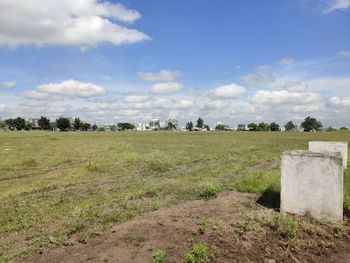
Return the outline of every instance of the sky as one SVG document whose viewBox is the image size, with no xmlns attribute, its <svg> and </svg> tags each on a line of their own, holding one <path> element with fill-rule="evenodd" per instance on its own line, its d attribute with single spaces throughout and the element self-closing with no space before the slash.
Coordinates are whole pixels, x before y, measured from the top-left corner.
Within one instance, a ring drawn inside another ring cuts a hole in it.
<svg viewBox="0 0 350 263">
<path fill-rule="evenodd" d="M 151 0 L 145 1 L 51 0 L 0 0 L 0 119 L 21 116 L 25 118 L 47 116 L 53 120 L 59 116 L 78 117 L 88 122 L 102 124 L 128 121 L 133 123 L 146 122 L 154 118 L 164 119 L 177 118 L 181 125 L 201 117 L 210 125 L 220 122 L 233 126 L 242 123 L 275 121 L 282 125 L 291 120 L 298 124 L 307 116 L 313 116 L 321 120 L 325 126 L 350 126 L 350 0 L 234 0 Z"/>
</svg>

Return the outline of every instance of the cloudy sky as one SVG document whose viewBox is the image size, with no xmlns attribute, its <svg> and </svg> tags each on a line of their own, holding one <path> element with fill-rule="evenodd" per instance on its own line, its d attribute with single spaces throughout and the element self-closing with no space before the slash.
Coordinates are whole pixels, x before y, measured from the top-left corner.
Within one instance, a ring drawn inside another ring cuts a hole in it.
<svg viewBox="0 0 350 263">
<path fill-rule="evenodd" d="M 86 121 L 102 124 L 123 121 L 139 122 L 155 118 L 176 118 L 183 124 L 200 116 L 208 123 L 212 125 L 218 121 L 233 125 L 243 122 L 277 121 L 282 125 L 291 119 L 297 123 L 309 115 L 320 118 L 325 125 L 350 125 L 350 0 L 286 0 L 282 1 L 238 0 L 178 0 L 174 1 L 152 0 L 144 1 L 52 0 L 0 0 L 0 118 L 20 116 L 29 117 L 46 116 L 53 118 L 60 116 L 80 117 Z"/>
</svg>

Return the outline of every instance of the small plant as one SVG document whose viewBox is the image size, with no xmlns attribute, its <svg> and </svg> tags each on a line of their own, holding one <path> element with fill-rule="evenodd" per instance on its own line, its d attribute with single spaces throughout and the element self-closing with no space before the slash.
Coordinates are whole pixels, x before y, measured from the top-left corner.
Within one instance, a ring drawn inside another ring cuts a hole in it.
<svg viewBox="0 0 350 263">
<path fill-rule="evenodd" d="M 199 228 L 199 232 L 202 234 L 204 234 L 208 225 L 208 221 L 206 220 L 202 220 L 198 222 Z"/>
<path fill-rule="evenodd" d="M 292 218 L 288 218 L 287 216 L 281 215 L 277 215 L 272 217 L 273 218 L 269 220 L 269 226 L 273 229 L 277 230 L 278 233 L 283 237 L 289 239 L 289 238 L 293 238 L 298 234 L 300 223 L 299 221 Z"/>
<path fill-rule="evenodd" d="M 219 187 L 212 185 L 206 185 L 202 190 L 200 194 L 200 197 L 206 200 L 213 198 L 216 198 L 220 190 Z"/>
<path fill-rule="evenodd" d="M 146 238 L 143 236 L 137 236 L 137 242 L 142 243 L 146 241 Z"/>
<path fill-rule="evenodd" d="M 207 250 L 206 245 L 204 242 L 201 242 L 197 244 L 194 244 L 192 250 L 184 255 L 184 263 L 201 263 L 208 262 Z"/>
<path fill-rule="evenodd" d="M 338 227 L 339 226 L 333 228 L 333 230 L 334 236 L 338 238 L 342 238 L 346 236 L 346 233 L 340 226 Z"/>
<path fill-rule="evenodd" d="M 152 263 L 163 263 L 165 259 L 166 255 L 166 253 L 164 251 L 160 250 L 155 250 L 157 251 L 152 251 L 151 254 L 152 259 Z"/>
<path fill-rule="evenodd" d="M 30 158 L 21 162 L 22 166 L 27 167 L 36 167 L 38 164 L 39 163 L 35 160 L 36 159 Z"/>
</svg>

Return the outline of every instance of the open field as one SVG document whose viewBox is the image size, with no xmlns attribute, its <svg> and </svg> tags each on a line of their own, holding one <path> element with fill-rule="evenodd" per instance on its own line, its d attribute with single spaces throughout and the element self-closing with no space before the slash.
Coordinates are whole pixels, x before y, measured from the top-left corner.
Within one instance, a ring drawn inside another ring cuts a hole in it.
<svg viewBox="0 0 350 263">
<path fill-rule="evenodd" d="M 69 133 L 49 132 L 0 132 L 0 263 L 36 251 L 40 253 L 47 247 L 58 246 L 69 246 L 75 243 L 83 244 L 92 236 L 103 235 L 118 223 L 124 222 L 144 213 L 184 202 L 213 196 L 216 192 L 236 189 L 243 192 L 255 193 L 257 198 L 262 195 L 264 205 L 277 208 L 278 203 L 280 154 L 287 149 L 306 149 L 308 140 L 325 140 L 350 141 L 350 132 L 310 133 L 261 133 L 235 132 L 211 133 L 147 132 L 143 133 L 131 132 L 112 133 L 86 132 Z M 302 231 L 303 239 L 307 240 L 308 232 L 312 240 L 318 235 L 330 243 L 325 245 L 325 251 L 331 251 L 335 244 L 349 244 L 349 226 L 347 222 L 342 226 L 332 226 L 309 219 L 305 219 L 310 229 L 319 229 L 321 234 L 309 233 L 313 231 Z M 279 224 L 290 226 L 277 242 L 286 242 L 285 235 L 293 238 L 297 235 L 295 227 L 301 219 L 274 219 L 278 214 L 271 209 L 265 209 L 261 217 L 253 211 L 254 219 L 247 219 L 251 224 L 251 229 L 260 229 L 258 225 L 270 225 L 269 229 L 281 232 Z M 345 193 L 346 207 L 350 207 L 350 180 L 347 172 Z M 295 249 L 294 253 L 305 253 L 304 244 Z M 245 231 L 245 223 L 241 222 L 237 232 Z M 266 220 L 265 214 L 271 215 Z M 247 216 L 243 210 L 242 215 Z"/>
</svg>

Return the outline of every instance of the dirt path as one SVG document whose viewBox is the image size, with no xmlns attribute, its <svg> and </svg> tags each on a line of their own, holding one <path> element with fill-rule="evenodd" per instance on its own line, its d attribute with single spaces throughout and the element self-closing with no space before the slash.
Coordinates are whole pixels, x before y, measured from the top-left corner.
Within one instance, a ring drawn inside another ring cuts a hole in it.
<svg viewBox="0 0 350 263">
<path fill-rule="evenodd" d="M 349 237 L 337 238 L 332 235 L 332 227 L 324 224 L 318 225 L 309 219 L 304 219 L 297 238 L 287 239 L 281 235 L 281 229 L 271 227 L 270 219 L 280 215 L 272 210 L 256 205 L 257 195 L 239 193 L 232 191 L 221 194 L 218 198 L 206 201 L 202 200 L 188 202 L 149 213 L 122 224 L 118 224 L 101 236 L 90 238 L 83 244 L 76 241 L 73 245 L 56 247 L 52 246 L 44 249 L 40 254 L 34 254 L 24 258 L 18 258 L 16 262 L 74 262 L 109 262 L 138 263 L 151 262 L 150 251 L 162 249 L 166 252 L 166 262 L 183 262 L 183 256 L 185 252 L 189 251 L 195 242 L 204 241 L 207 245 L 210 262 L 298 262 L 350 262 L 350 254 L 345 250 L 350 247 Z M 349 227 L 345 226 L 345 232 L 349 234 Z"/>
</svg>

